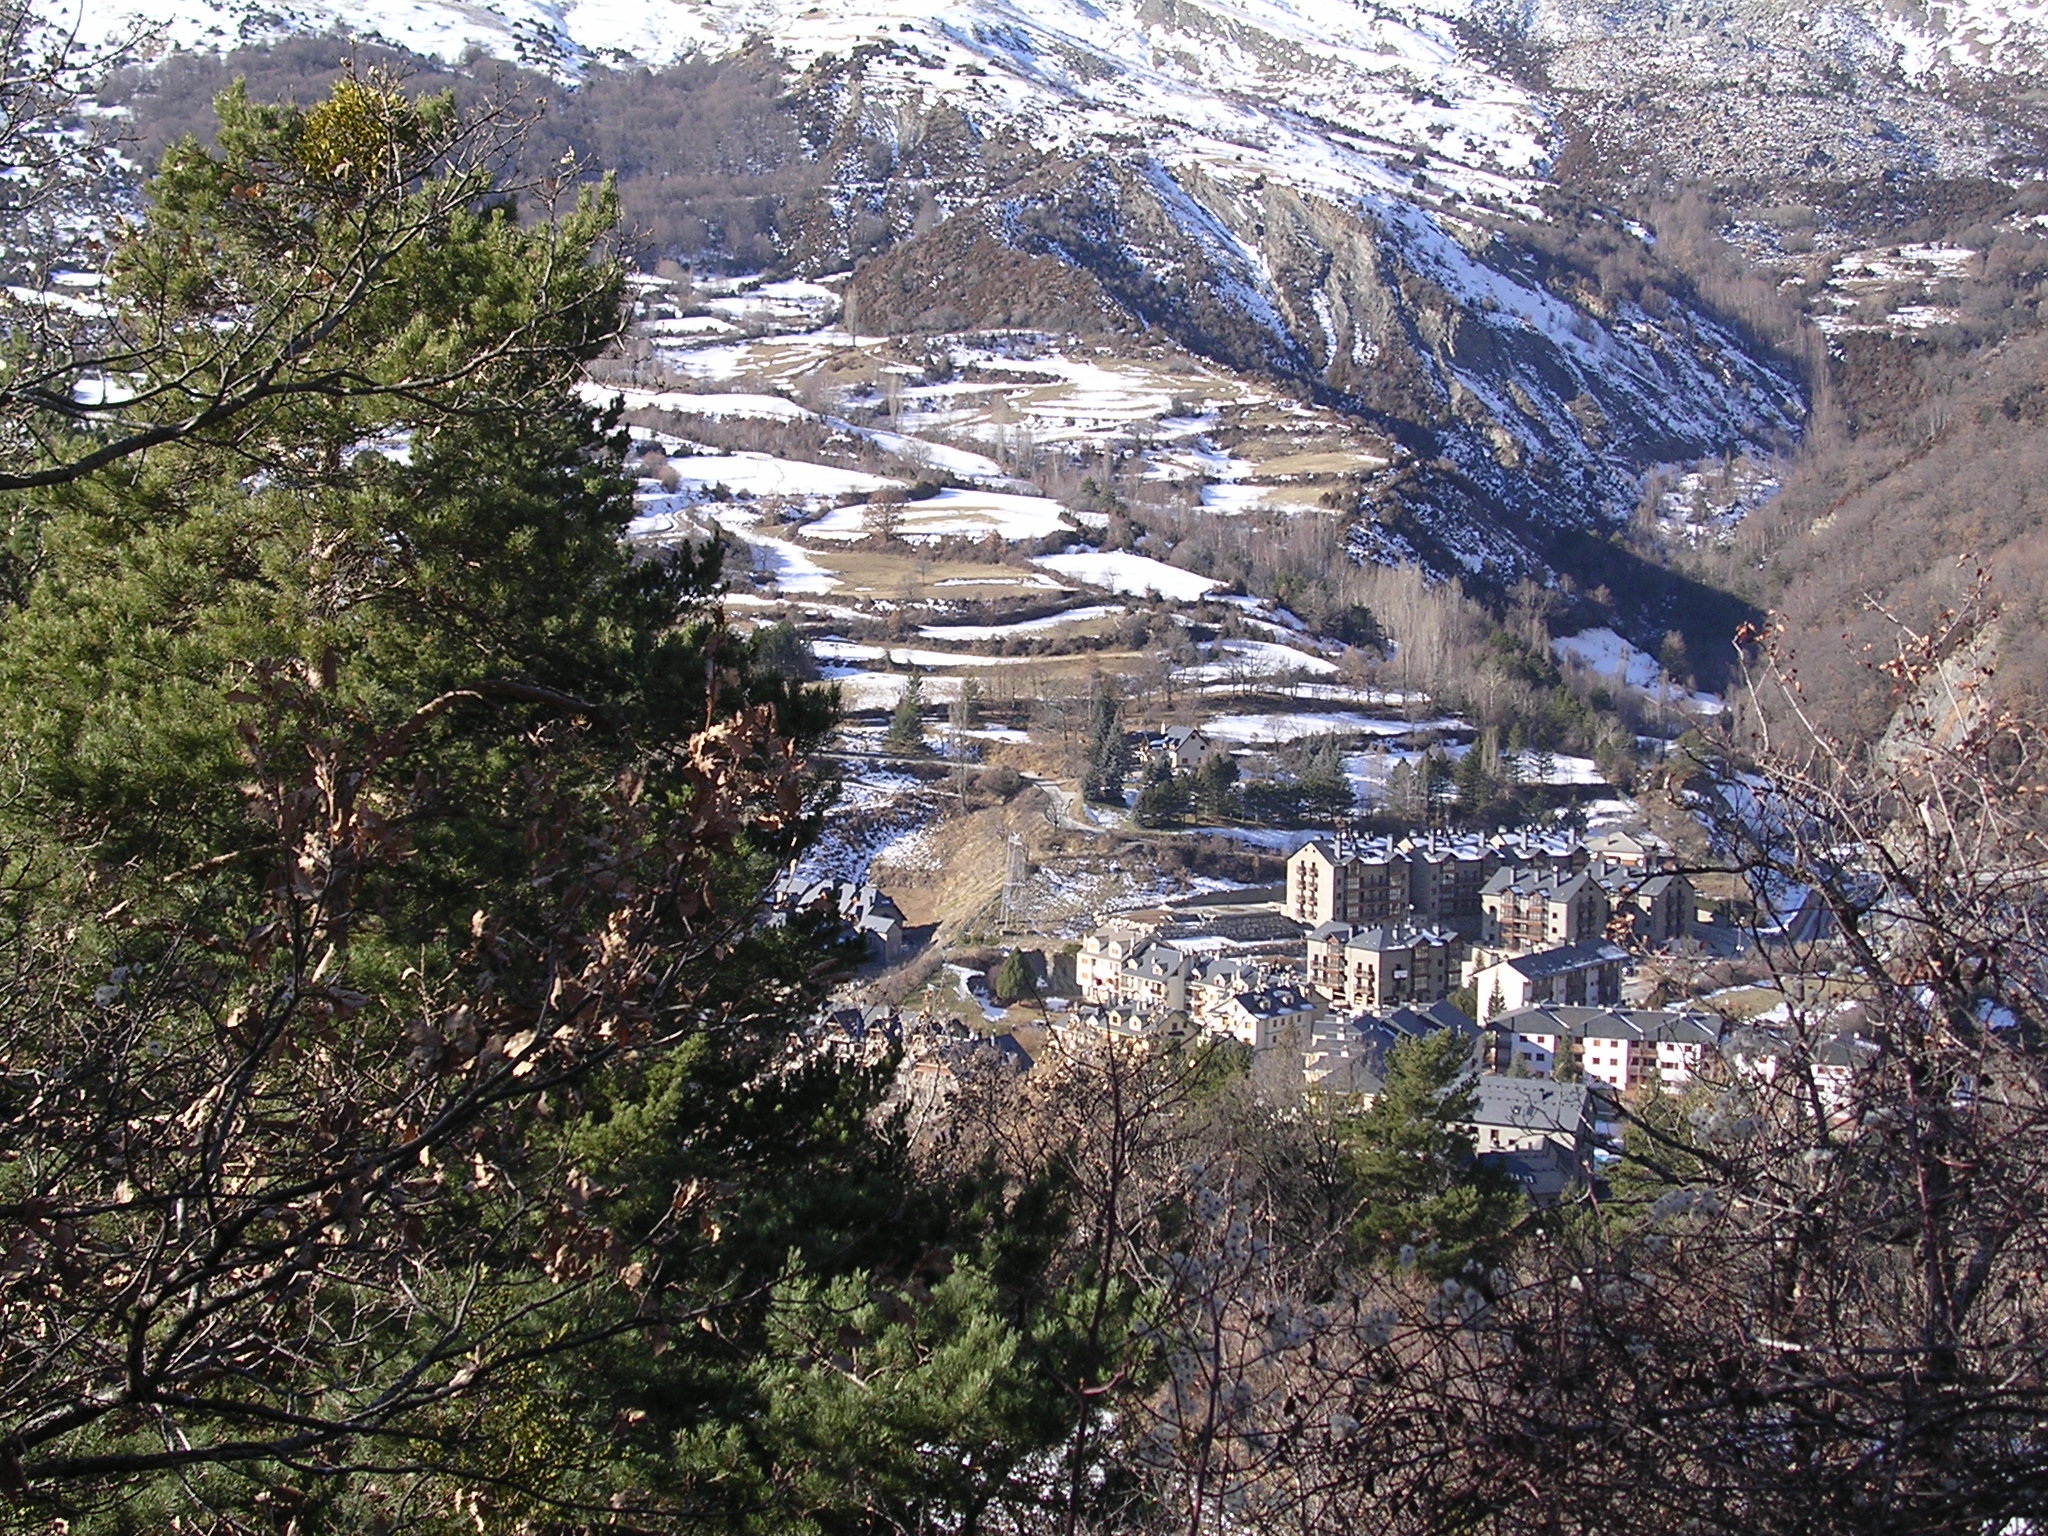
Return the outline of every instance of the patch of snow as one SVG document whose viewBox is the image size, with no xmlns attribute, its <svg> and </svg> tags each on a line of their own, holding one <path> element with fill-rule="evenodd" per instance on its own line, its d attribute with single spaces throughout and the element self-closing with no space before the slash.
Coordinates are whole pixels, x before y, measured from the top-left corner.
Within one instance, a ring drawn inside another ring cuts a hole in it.
<svg viewBox="0 0 2048 1536">
<path fill-rule="evenodd" d="M 786 594 L 822 594 L 840 587 L 841 581 L 835 573 L 817 563 L 803 550 L 787 542 L 759 536 L 749 536 L 746 540 L 756 578 L 771 580 L 777 591 Z"/>
<path fill-rule="evenodd" d="M 1069 590 L 1048 577 L 1036 573 L 1026 576 L 952 577 L 933 582 L 933 587 L 1019 587 L 1059 591 Z"/>
<path fill-rule="evenodd" d="M 999 640 L 1012 636 L 1040 633 L 1064 626 L 1122 614 L 1127 610 L 1115 605 L 1093 605 L 1008 624 L 973 625 L 932 625 L 919 628 L 920 636 L 934 640 L 962 642 Z"/>
<path fill-rule="evenodd" d="M 887 647 L 830 638 L 813 641 L 812 652 L 822 661 L 880 661 L 892 666 L 908 668 L 964 668 L 1025 664 L 1035 661 L 1033 657 L 982 656 L 912 647 Z"/>
<path fill-rule="evenodd" d="M 1090 551 L 1037 557 L 1035 563 L 1064 577 L 1114 592 L 1141 597 L 1154 594 L 1173 601 L 1197 601 L 1222 583 L 1128 551 Z"/>
<path fill-rule="evenodd" d="M 1653 657 L 1630 643 L 1610 628 L 1602 626 L 1552 641 L 1552 649 L 1562 664 L 1580 666 L 1620 686 L 1653 697 L 1665 699 L 1679 707 L 1698 714 L 1719 714 L 1726 706 L 1717 695 L 1686 690 L 1673 684 Z"/>
<path fill-rule="evenodd" d="M 1521 783 L 1567 786 L 1598 786 L 1607 782 L 1594 761 L 1587 758 L 1557 754 L 1550 755 L 1546 771 L 1538 772 L 1545 767 L 1542 754 L 1526 751 L 1517 757 L 1516 777 Z"/>
<path fill-rule="evenodd" d="M 1227 637 L 1214 643 L 1211 660 L 1183 670 L 1183 676 L 1198 682 L 1227 682 L 1308 676 L 1333 677 L 1340 669 L 1336 663 L 1323 656 L 1310 654 L 1278 642 Z"/>
<path fill-rule="evenodd" d="M 1048 498 L 987 491 L 948 488 L 929 498 L 904 503 L 897 515 L 896 535 L 907 540 L 936 540 L 948 537 L 982 538 L 992 533 L 1009 542 L 1032 542 L 1043 538 L 1065 527 L 1063 508 Z M 865 506 L 844 506 L 805 526 L 804 533 L 809 538 L 852 541 L 868 536 L 873 516 Z"/>
<path fill-rule="evenodd" d="M 815 419 L 815 414 L 793 401 L 769 394 L 671 391 L 622 388 L 586 382 L 578 386 L 579 397 L 602 410 L 618 400 L 627 410 L 658 411 L 720 419 L 753 419 L 794 420 Z"/>
<path fill-rule="evenodd" d="M 1397 737 L 1424 730 L 1459 728 L 1460 721 L 1440 720 L 1417 723 L 1350 712 L 1295 712 L 1289 713 L 1231 715 L 1214 718 L 1202 724 L 1202 731 L 1213 739 L 1248 744 L 1275 744 L 1328 734 Z"/>
<path fill-rule="evenodd" d="M 1263 849 L 1292 854 L 1310 835 L 1293 829 L 1214 826 L 1200 826 L 1188 829 L 1190 834 L 1221 838 Z"/>
<path fill-rule="evenodd" d="M 682 485 L 709 491 L 719 485 L 736 494 L 813 501 L 829 500 L 848 495 L 865 496 L 898 487 L 900 482 L 861 472 L 753 452 L 673 458 L 668 461 Z"/>
</svg>

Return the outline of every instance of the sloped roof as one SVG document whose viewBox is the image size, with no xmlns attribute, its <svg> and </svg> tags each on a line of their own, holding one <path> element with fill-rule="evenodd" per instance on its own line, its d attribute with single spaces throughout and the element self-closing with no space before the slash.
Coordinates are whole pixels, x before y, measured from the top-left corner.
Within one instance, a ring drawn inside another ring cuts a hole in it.
<svg viewBox="0 0 2048 1536">
<path fill-rule="evenodd" d="M 1500 962 L 1528 980 L 1538 980 L 1604 964 L 1625 962 L 1628 958 L 1627 951 L 1605 940 L 1551 948 Z"/>
<path fill-rule="evenodd" d="M 1591 1124 L 1589 1089 L 1581 1083 L 1532 1078 L 1481 1076 L 1475 1081 L 1473 1107 L 1467 1123 L 1572 1136 Z"/>
<path fill-rule="evenodd" d="M 1346 942 L 1345 948 L 1376 952 L 1396 950 L 1410 950 L 1420 947 L 1446 947 L 1455 941 L 1440 931 L 1403 925 L 1357 928 Z"/>
<path fill-rule="evenodd" d="M 1152 979 L 1166 979 L 1183 975 L 1187 965 L 1187 954 L 1173 946 L 1161 943 L 1153 943 L 1125 959 L 1122 968 L 1126 973 Z"/>
<path fill-rule="evenodd" d="M 1687 1009 L 1671 1010 L 1637 1009 L 1555 1004 L 1543 1004 L 1516 1010 L 1495 1019 L 1495 1025 L 1521 1035 L 1603 1039 L 1638 1039 L 1652 1042 L 1713 1045 L 1721 1038 L 1721 1025 L 1714 1016 Z"/>
</svg>

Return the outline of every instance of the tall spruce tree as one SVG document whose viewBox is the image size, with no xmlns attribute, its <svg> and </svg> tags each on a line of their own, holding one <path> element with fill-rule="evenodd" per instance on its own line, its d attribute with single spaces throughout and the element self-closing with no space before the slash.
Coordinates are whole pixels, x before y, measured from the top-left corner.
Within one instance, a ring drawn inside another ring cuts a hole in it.
<svg viewBox="0 0 2048 1536">
<path fill-rule="evenodd" d="M 1106 683 L 1098 683 L 1091 700 L 1088 762 L 1083 781 L 1084 796 L 1090 801 L 1122 805 L 1124 796 L 1124 783 L 1130 767 L 1129 749 L 1124 736 L 1120 704 L 1113 688 Z"/>
<path fill-rule="evenodd" d="M 892 752 L 907 753 L 921 750 L 925 744 L 925 732 L 923 720 L 924 697 L 921 676 L 914 669 L 908 674 L 903 691 L 892 714 L 890 725 L 885 737 L 885 744 Z"/>
</svg>

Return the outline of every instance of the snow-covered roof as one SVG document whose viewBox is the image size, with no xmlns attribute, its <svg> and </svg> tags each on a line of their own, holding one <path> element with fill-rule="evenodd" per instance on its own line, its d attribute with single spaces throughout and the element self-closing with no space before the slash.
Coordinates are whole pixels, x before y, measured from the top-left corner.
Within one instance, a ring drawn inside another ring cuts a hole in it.
<svg viewBox="0 0 2048 1536">
<path fill-rule="evenodd" d="M 1532 981 L 1608 964 L 1625 962 L 1628 958 L 1627 951 L 1605 940 L 1557 947 L 1507 959 L 1499 962 Z"/>
</svg>

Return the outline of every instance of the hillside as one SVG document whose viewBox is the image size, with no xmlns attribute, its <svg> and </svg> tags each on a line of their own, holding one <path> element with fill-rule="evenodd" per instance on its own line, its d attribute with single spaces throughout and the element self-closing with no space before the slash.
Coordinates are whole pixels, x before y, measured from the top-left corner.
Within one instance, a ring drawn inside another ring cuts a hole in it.
<svg viewBox="0 0 2048 1536">
<path fill-rule="evenodd" d="M 1664 487 L 1730 471 L 1766 498 L 1806 433 L 1813 388 L 1832 398 L 1841 368 L 1828 340 L 1854 290 L 1809 267 L 1878 243 L 1910 218 L 1954 232 L 2011 217 L 2010 189 L 2044 161 L 2042 111 L 2022 82 L 2048 40 L 2039 8 L 1989 4 L 1928 9 L 1443 1 L 1399 8 L 1260 0 L 974 3 L 604 5 L 209 6 L 154 0 L 88 8 L 85 36 L 111 37 L 132 14 L 164 43 L 202 51 L 253 42 L 233 63 L 285 84 L 338 50 L 325 28 L 413 51 L 429 79 L 480 80 L 509 60 L 554 106 L 534 138 L 539 159 L 576 147 L 619 171 L 642 264 L 828 279 L 855 331 L 939 337 L 1018 329 L 1131 344 L 1150 335 L 1252 384 L 1351 419 L 1386 452 L 1340 489 L 1353 558 L 1420 565 L 1497 595 L 1527 577 L 1620 593 L 1614 618 L 1648 643 L 1675 626 L 1715 674 L 1739 601 L 1773 598 L 1752 580 L 1684 557 L 1701 530 L 1671 541 L 1617 536 Z M 154 144 L 190 119 L 228 69 L 184 55 L 116 98 Z"/>
</svg>

